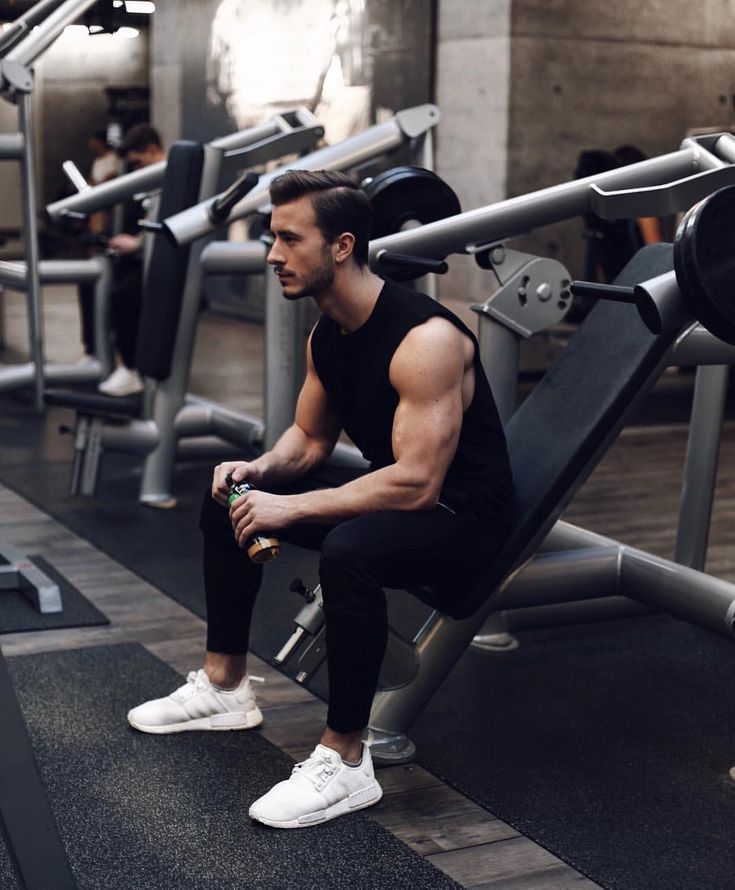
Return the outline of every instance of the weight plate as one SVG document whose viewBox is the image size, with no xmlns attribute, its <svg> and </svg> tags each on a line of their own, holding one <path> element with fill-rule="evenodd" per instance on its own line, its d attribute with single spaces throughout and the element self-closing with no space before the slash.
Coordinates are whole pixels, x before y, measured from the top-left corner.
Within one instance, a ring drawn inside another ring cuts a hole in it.
<svg viewBox="0 0 735 890">
<path fill-rule="evenodd" d="M 690 209 L 681 222 L 674 243 L 674 265 L 678 284 L 687 308 L 695 318 L 715 336 L 735 346 L 735 186 L 728 186 L 713 193 Z"/>
<path fill-rule="evenodd" d="M 371 201 L 374 213 L 371 240 L 398 232 L 407 224 L 426 224 L 461 213 L 461 205 L 455 193 L 441 178 L 431 171 L 421 167 L 403 166 L 386 171 L 373 178 L 364 188 Z"/>
</svg>

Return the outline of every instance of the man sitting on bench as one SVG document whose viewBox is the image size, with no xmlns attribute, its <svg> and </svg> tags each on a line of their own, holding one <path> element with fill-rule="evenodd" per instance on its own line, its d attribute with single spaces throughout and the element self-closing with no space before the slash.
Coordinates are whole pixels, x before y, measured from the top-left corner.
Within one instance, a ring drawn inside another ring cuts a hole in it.
<svg viewBox="0 0 735 890">
<path fill-rule="evenodd" d="M 473 334 L 456 316 L 428 297 L 380 278 L 367 267 L 371 209 L 366 194 L 344 175 L 332 172 L 289 171 L 271 182 L 273 246 L 268 257 L 288 301 L 312 296 L 322 313 L 307 342 L 307 375 L 298 400 L 295 421 L 270 451 L 252 461 L 219 464 L 201 512 L 208 628 L 205 665 L 170 696 L 145 703 L 129 712 L 130 725 L 145 732 L 166 733 L 197 729 L 248 729 L 263 722 L 246 673 L 249 626 L 263 567 L 249 560 L 243 548 L 256 533 L 276 532 L 283 539 L 321 551 L 319 575 L 324 603 L 330 692 L 327 726 L 313 754 L 250 808 L 250 817 L 274 827 L 295 828 L 317 824 L 378 802 L 383 793 L 374 776 L 369 748 L 362 741 L 386 645 L 387 623 L 384 587 L 408 589 L 437 584 L 447 595 L 481 573 L 503 545 L 509 527 L 513 487 L 505 439 Z M 370 463 L 369 471 L 337 487 L 316 489 L 310 476 L 328 459 L 343 428 Z M 254 486 L 227 510 L 228 476 Z"/>
</svg>

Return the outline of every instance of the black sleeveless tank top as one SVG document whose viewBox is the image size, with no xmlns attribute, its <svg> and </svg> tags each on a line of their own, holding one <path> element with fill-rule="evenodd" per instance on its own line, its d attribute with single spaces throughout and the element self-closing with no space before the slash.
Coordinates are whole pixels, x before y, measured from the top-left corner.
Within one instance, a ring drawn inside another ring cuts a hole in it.
<svg viewBox="0 0 735 890">
<path fill-rule="evenodd" d="M 389 369 L 394 353 L 409 330 L 435 316 L 445 317 L 474 342 L 475 389 L 472 401 L 464 414 L 457 450 L 447 472 L 440 499 L 446 505 L 458 512 L 471 512 L 481 519 L 502 525 L 509 523 L 513 485 L 505 439 L 495 403 L 479 357 L 479 348 L 475 337 L 456 315 L 429 297 L 391 282 L 385 282 L 369 320 L 353 333 L 342 334 L 338 324 L 326 315 L 320 316 L 312 336 L 312 352 L 315 369 L 325 390 L 335 406 L 344 430 L 375 470 L 395 462 L 392 447 L 392 425 L 399 397 L 389 382 Z"/>
</svg>

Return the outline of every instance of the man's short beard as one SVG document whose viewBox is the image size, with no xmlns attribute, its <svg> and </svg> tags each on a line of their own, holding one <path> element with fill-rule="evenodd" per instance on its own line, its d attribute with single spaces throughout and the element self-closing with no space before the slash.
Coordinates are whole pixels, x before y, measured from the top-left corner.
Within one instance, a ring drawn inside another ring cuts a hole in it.
<svg viewBox="0 0 735 890">
<path fill-rule="evenodd" d="M 284 295 L 287 299 L 295 300 L 304 297 L 317 297 L 331 287 L 334 279 L 334 260 L 329 249 L 329 245 L 325 245 L 321 257 L 322 261 L 318 267 L 314 271 L 310 279 L 304 283 L 303 287 L 298 292 Z"/>
</svg>

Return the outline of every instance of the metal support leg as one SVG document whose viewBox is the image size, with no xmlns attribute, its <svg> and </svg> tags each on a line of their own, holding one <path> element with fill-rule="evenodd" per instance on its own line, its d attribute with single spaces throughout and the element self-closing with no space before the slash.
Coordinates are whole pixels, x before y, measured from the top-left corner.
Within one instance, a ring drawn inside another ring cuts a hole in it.
<svg viewBox="0 0 735 890">
<path fill-rule="evenodd" d="M 86 440 L 82 460 L 79 492 L 84 496 L 95 497 L 99 475 L 99 468 L 103 450 L 103 438 L 104 418 L 97 416 L 89 416 L 86 431 Z"/>
<path fill-rule="evenodd" d="M 106 378 L 111 372 L 113 368 L 113 358 L 110 335 L 111 327 L 111 307 L 110 294 L 112 283 L 112 265 L 109 257 L 99 256 L 93 258 L 101 270 L 95 284 L 94 299 L 94 346 L 95 354 L 102 366 L 102 379 Z"/>
<path fill-rule="evenodd" d="M 32 113 L 32 98 L 30 93 L 19 93 L 18 98 L 18 107 L 19 127 L 24 136 L 24 145 L 21 163 L 21 199 L 23 219 L 24 252 L 26 261 L 28 322 L 29 328 L 30 353 L 34 368 L 34 406 L 39 413 L 43 411 L 44 375 L 43 324 L 40 278 L 39 270 L 40 256 L 38 241 L 36 194 L 34 137 Z"/>
<path fill-rule="evenodd" d="M 504 325 L 481 313 L 479 317 L 478 336 L 481 362 L 491 386 L 501 421 L 504 427 L 516 409 L 519 365 L 520 337 Z"/>
<path fill-rule="evenodd" d="M 684 472 L 675 554 L 675 562 L 700 570 L 704 569 L 715 489 L 721 434 L 730 369 L 728 365 L 703 366 L 697 368 Z"/>
<path fill-rule="evenodd" d="M 478 339 L 482 364 L 491 386 L 502 424 L 505 426 L 516 409 L 519 365 L 520 338 L 516 333 L 486 314 L 479 312 Z M 473 648 L 492 653 L 512 651 L 518 647 L 518 640 L 509 632 L 506 620 L 499 612 L 491 616 L 472 641 Z"/>
<path fill-rule="evenodd" d="M 266 267 L 265 282 L 265 407 L 264 411 L 265 427 L 265 450 L 270 449 L 281 435 L 293 422 L 297 398 L 305 375 L 305 304 L 303 300 L 292 302 L 284 299 L 280 283 L 270 268 Z"/>
</svg>

